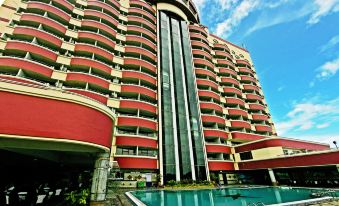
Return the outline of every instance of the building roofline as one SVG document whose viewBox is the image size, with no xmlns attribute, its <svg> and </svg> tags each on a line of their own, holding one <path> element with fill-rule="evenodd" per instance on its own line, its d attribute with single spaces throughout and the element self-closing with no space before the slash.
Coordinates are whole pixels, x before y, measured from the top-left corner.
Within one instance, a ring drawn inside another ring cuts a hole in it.
<svg viewBox="0 0 339 206">
<path fill-rule="evenodd" d="M 235 44 L 223 39 L 222 38 L 217 36 L 213 34 L 209 34 L 212 36 L 213 36 L 213 37 L 225 42 L 226 43 L 231 45 L 248 53 L 250 53 L 248 50 Z"/>
</svg>

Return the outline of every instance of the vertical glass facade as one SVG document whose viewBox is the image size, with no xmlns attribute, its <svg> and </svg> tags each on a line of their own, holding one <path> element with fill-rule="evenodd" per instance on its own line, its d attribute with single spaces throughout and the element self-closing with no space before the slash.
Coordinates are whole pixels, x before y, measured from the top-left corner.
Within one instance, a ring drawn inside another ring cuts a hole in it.
<svg viewBox="0 0 339 206">
<path fill-rule="evenodd" d="M 198 110 L 198 101 L 192 63 L 192 56 L 189 42 L 188 28 L 186 22 L 171 14 L 160 11 L 160 53 L 162 100 L 162 122 L 163 154 L 164 180 L 202 180 L 206 179 L 206 172 L 203 143 L 202 129 L 200 125 L 200 116 Z"/>
</svg>

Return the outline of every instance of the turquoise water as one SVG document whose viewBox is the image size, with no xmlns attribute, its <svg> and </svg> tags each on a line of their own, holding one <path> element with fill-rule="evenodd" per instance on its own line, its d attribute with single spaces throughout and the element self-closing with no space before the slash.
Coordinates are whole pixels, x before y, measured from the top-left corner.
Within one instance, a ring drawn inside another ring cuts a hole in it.
<svg viewBox="0 0 339 206">
<path fill-rule="evenodd" d="M 131 193 L 145 204 L 149 206 L 176 206 L 174 205 L 183 206 L 226 206 L 246 206 L 251 203 L 263 202 L 265 205 L 311 199 L 310 194 L 321 190 L 295 188 L 291 189 L 285 188 L 262 187 L 260 188 L 231 188 L 204 190 L 190 190 L 172 191 L 168 190 L 158 191 L 136 191 Z"/>
</svg>

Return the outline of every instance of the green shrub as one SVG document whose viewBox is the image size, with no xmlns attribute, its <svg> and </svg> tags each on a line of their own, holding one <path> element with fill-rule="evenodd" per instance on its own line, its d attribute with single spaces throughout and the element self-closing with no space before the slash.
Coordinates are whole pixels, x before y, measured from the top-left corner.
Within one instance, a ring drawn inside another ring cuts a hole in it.
<svg viewBox="0 0 339 206">
<path fill-rule="evenodd" d="M 66 194 L 66 201 L 71 205 L 88 205 L 90 196 L 90 190 L 88 189 L 82 189 L 80 190 L 76 190 Z"/>
<path fill-rule="evenodd" d="M 167 182 L 167 185 L 172 187 L 172 188 L 177 185 L 177 182 L 175 180 L 171 180 Z"/>
</svg>

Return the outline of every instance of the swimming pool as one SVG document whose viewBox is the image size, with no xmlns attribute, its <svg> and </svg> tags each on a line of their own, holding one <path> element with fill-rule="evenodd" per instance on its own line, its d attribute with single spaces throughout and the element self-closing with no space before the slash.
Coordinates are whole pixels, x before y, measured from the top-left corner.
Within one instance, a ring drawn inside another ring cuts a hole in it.
<svg viewBox="0 0 339 206">
<path fill-rule="evenodd" d="M 257 188 L 231 188 L 215 189 L 193 190 L 175 190 L 177 191 L 169 190 L 145 191 L 135 191 L 130 193 L 147 206 L 172 206 L 176 205 L 181 206 L 226 206 L 246 206 L 252 203 L 262 202 L 266 205 L 290 202 L 302 200 L 312 199 L 311 194 L 322 190 L 311 189 L 280 187 L 259 187 Z"/>
</svg>

